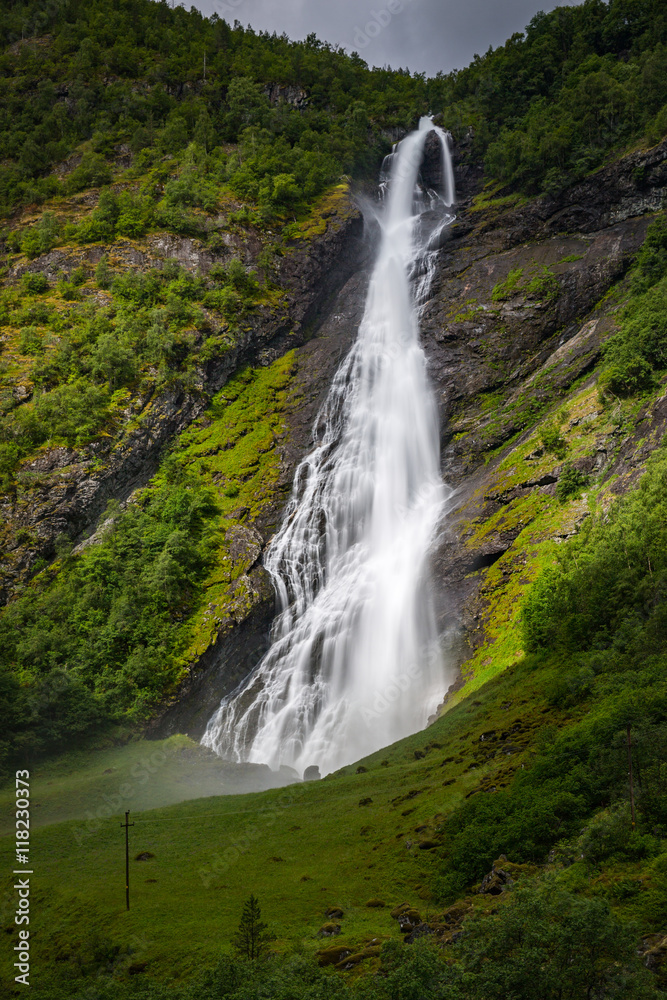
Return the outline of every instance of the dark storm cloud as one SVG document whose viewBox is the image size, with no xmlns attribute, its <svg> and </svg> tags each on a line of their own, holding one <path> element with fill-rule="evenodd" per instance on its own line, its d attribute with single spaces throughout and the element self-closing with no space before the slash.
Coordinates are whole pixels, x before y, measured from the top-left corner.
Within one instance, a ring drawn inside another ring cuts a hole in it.
<svg viewBox="0 0 667 1000">
<path fill-rule="evenodd" d="M 325 41 L 342 45 L 349 51 L 356 50 L 369 64 L 407 67 L 414 71 L 426 71 L 429 75 L 465 66 L 476 52 L 482 55 L 488 47 L 500 45 L 514 32 L 523 30 L 538 9 L 552 10 L 558 3 L 538 0 L 200 0 L 195 5 L 207 15 L 216 12 L 232 24 L 235 19 L 258 30 L 285 32 L 290 38 L 301 39 L 312 31 Z"/>
</svg>

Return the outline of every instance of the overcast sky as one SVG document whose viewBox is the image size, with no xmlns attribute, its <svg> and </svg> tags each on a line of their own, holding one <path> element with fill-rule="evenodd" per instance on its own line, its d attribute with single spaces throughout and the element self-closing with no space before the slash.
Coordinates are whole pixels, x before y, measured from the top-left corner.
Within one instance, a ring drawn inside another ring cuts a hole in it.
<svg viewBox="0 0 667 1000">
<path fill-rule="evenodd" d="M 489 47 L 501 44 L 514 32 L 523 30 L 538 9 L 549 11 L 559 4 L 550 0 L 412 0 L 196 0 L 195 5 L 208 16 L 216 11 L 231 24 L 235 19 L 258 30 L 284 32 L 293 39 L 301 39 L 313 31 L 323 40 L 342 45 L 349 51 L 356 50 L 370 65 L 403 67 L 433 75 L 439 70 L 446 72 L 467 65 L 475 53 L 483 54 Z M 573 4 L 580 0 L 568 0 Z"/>
</svg>

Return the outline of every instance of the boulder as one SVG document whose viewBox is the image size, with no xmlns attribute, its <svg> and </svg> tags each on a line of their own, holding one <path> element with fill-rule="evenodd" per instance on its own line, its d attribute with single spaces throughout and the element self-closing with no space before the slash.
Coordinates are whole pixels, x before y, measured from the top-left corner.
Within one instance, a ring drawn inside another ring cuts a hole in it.
<svg viewBox="0 0 667 1000">
<path fill-rule="evenodd" d="M 418 939 L 425 936 L 431 935 L 435 933 L 435 928 L 427 923 L 419 923 L 404 939 L 405 943 L 410 944 L 414 943 Z"/>
<path fill-rule="evenodd" d="M 318 964 L 322 967 L 330 965 L 338 965 L 344 959 L 353 954 L 352 950 L 348 946 L 340 945 L 334 945 L 317 952 L 317 956 Z"/>
<path fill-rule="evenodd" d="M 317 934 L 318 937 L 331 937 L 339 935 L 341 931 L 341 926 L 332 922 L 328 922 L 320 928 Z"/>
<path fill-rule="evenodd" d="M 335 920 L 342 919 L 345 913 L 340 908 L 336 907 L 332 907 L 325 912 L 325 916 L 331 920 Z"/>
<path fill-rule="evenodd" d="M 386 904 L 381 900 L 377 898 L 372 898 L 365 903 L 366 907 L 373 908 L 383 908 Z"/>
<path fill-rule="evenodd" d="M 504 869 L 494 867 L 483 879 L 478 891 L 482 894 L 499 895 L 511 887 L 515 882 Z"/>
<path fill-rule="evenodd" d="M 650 939 L 644 939 L 645 943 L 649 945 L 648 949 L 644 950 L 643 960 L 646 966 L 654 972 L 661 968 L 667 959 L 667 937 L 660 934 L 650 935 Z"/>
<path fill-rule="evenodd" d="M 321 776 L 318 765 L 311 765 L 306 768 L 303 775 L 303 780 L 306 781 L 320 780 Z"/>
<path fill-rule="evenodd" d="M 380 953 L 380 946 L 369 946 L 359 952 L 348 955 L 336 965 L 337 970 L 346 971 L 353 968 L 362 961 L 372 958 L 379 957 Z"/>
<path fill-rule="evenodd" d="M 422 922 L 422 918 L 420 913 L 415 909 L 411 908 L 404 911 L 397 917 L 400 929 L 403 934 L 411 934 Z"/>
</svg>

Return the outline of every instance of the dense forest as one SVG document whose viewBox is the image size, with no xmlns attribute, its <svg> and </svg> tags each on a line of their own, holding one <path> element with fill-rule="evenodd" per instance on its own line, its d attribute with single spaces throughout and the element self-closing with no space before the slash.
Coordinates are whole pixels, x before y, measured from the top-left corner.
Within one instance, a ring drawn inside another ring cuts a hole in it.
<svg viewBox="0 0 667 1000">
<path fill-rule="evenodd" d="M 0 11 L 0 238 L 2 245 L 0 396 L 0 488 L 9 506 L 20 501 L 38 478 L 27 465 L 56 447 L 74 455 L 104 439 L 117 441 L 135 418 L 136 400 L 201 394 L 200 367 L 240 343 L 251 321 L 285 306 L 279 264 L 323 222 L 325 200 L 353 184 L 368 190 L 392 144 L 428 113 L 451 132 L 460 162 L 483 171 L 487 207 L 554 198 L 629 151 L 653 147 L 667 135 L 667 7 L 658 0 L 594 0 L 536 15 L 525 30 L 464 68 L 430 78 L 401 69 L 377 68 L 311 35 L 300 43 L 153 0 L 27 0 Z M 73 964 L 67 941 L 33 991 L 43 998 L 186 1000 L 277 998 L 387 1000 L 638 1000 L 665 996 L 665 966 L 647 968 L 637 940 L 664 928 L 667 917 L 667 454 L 662 444 L 627 494 L 589 516 L 535 578 L 524 582 L 515 622 L 524 654 L 512 677 L 490 685 L 489 704 L 504 704 L 512 685 L 539 690 L 542 727 L 515 774 L 492 794 L 469 794 L 442 808 L 442 779 L 432 801 L 439 818 L 419 891 L 436 908 L 465 907 L 444 952 L 432 927 L 409 945 L 370 937 L 358 954 L 375 962 L 373 975 L 343 975 L 294 945 L 258 958 L 229 957 L 167 988 L 156 977 L 126 976 L 119 947 L 97 943 Z M 164 450 L 158 471 L 130 504 L 109 503 L 94 544 L 76 549 L 65 532 L 0 615 L 0 769 L 4 775 L 20 761 L 38 762 L 107 735 L 120 744 L 137 738 L 184 677 L 211 582 L 232 571 L 215 560 L 239 510 L 256 512 L 264 483 L 278 474 L 263 457 L 266 440 L 280 435 L 293 358 L 287 353 L 269 366 L 245 366 L 205 400 L 199 421 Z M 613 326 L 592 366 L 600 410 L 622 430 L 663 391 L 667 364 L 667 217 L 662 210 L 647 227 L 645 240 L 618 278 Z M 142 268 L 126 268 L 115 250 L 157 234 L 187 239 L 220 261 L 199 272 L 170 257 Z M 571 463 L 556 418 L 541 428 L 541 450 L 564 462 L 553 497 L 554 510 L 577 501 L 593 480 Z M 496 905 L 477 908 L 481 882 L 501 856 L 520 883 Z M 558 296 L 558 281 L 546 268 L 533 281 L 547 310 Z M 631 730 L 639 779 L 630 813 L 626 751 Z M 494 288 L 494 303 L 512 298 L 512 273 Z M 57 263 L 43 264 L 62 250 L 76 255 L 77 267 Z M 17 544 L 37 544 L 30 528 L 20 528 Z M 421 781 L 405 770 L 398 792 Z M 410 768 L 426 756 L 409 746 Z M 482 699 L 462 712 L 487 711 Z M 18 375 L 30 388 L 17 394 Z"/>
<path fill-rule="evenodd" d="M 368 68 L 361 58 L 309 36 L 303 43 L 230 25 L 223 20 L 148 0 L 35 3 L 13 4 L 1 14 L 3 102 L 0 132 L 6 156 L 0 175 L 0 197 L 5 208 L 109 182 L 116 146 L 128 143 L 144 170 L 195 142 L 203 160 L 197 164 L 197 183 L 186 175 L 167 197 L 161 223 L 183 227 L 183 208 L 206 205 L 212 196 L 210 181 L 224 179 L 269 212 L 311 198 L 340 173 L 373 174 L 395 130 L 408 128 L 421 113 L 440 114 L 457 139 L 471 132 L 475 154 L 484 156 L 487 173 L 504 184 L 527 191 L 556 191 L 598 166 L 610 150 L 644 137 L 657 142 L 667 126 L 667 17 L 660 0 L 594 0 L 536 15 L 525 30 L 461 70 L 426 79 L 423 74 Z M 139 205 L 127 205 L 119 231 L 137 231 L 151 223 L 150 196 Z M 52 167 L 85 141 L 86 153 L 63 187 Z M 294 88 L 293 100 L 276 106 L 268 99 L 273 88 Z M 225 150 L 225 143 L 239 143 L 239 151 Z"/>
</svg>

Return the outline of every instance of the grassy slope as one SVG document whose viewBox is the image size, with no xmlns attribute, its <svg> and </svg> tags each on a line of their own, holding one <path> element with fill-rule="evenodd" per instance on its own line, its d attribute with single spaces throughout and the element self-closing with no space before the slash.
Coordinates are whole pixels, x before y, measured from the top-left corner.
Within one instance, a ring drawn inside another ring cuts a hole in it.
<svg viewBox="0 0 667 1000">
<path fill-rule="evenodd" d="M 343 908 L 343 935 L 335 941 L 360 945 L 372 937 L 397 935 L 397 926 L 385 908 L 366 908 L 367 901 L 378 897 L 388 905 L 409 901 L 434 915 L 428 886 L 437 862 L 432 851 L 418 846 L 434 835 L 445 814 L 482 783 L 500 787 L 521 764 L 547 713 L 554 724 L 562 721 L 540 696 L 545 677 L 516 669 L 495 680 L 475 701 L 458 706 L 428 729 L 366 760 L 367 773 L 356 774 L 354 767 L 319 782 L 251 795 L 208 798 L 133 815 L 132 852 L 151 851 L 154 859 L 132 863 L 133 907 L 128 915 L 124 911 L 122 838 L 116 814 L 102 821 L 99 830 L 89 834 L 81 820 L 103 802 L 103 765 L 129 768 L 140 754 L 156 753 L 157 744 L 135 744 L 84 762 L 89 778 L 48 767 L 34 776 L 34 796 L 54 819 L 58 802 L 65 799 L 81 819 L 39 828 L 31 839 L 36 881 L 35 967 L 85 954 L 95 934 L 133 952 L 126 961 L 148 961 L 159 978 L 184 977 L 199 964 L 213 961 L 237 925 L 240 904 L 250 890 L 258 894 L 283 950 L 299 942 L 309 952 L 321 946 L 316 934 L 330 905 Z M 513 752 L 507 756 L 490 751 L 479 738 L 491 729 L 512 733 Z M 159 799 L 162 775 L 155 775 L 140 794 Z M 4 900 L 2 926 L 11 926 L 11 891 Z M 120 779 L 116 773 L 106 778 L 109 795 L 116 793 Z M 10 865 L 13 841 L 2 839 L 3 856 Z"/>
</svg>

